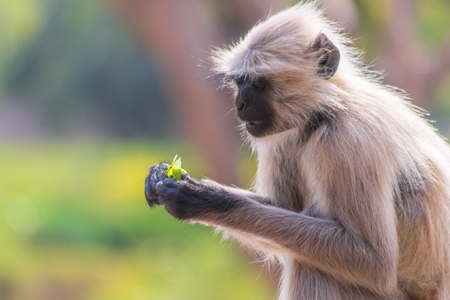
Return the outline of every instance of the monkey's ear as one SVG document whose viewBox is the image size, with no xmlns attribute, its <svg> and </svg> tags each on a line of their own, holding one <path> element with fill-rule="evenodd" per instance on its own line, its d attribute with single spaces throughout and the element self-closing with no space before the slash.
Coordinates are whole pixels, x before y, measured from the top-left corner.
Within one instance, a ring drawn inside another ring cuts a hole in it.
<svg viewBox="0 0 450 300">
<path fill-rule="evenodd" d="M 324 33 L 322 33 L 317 36 L 311 48 L 313 52 L 318 54 L 319 61 L 318 62 L 318 75 L 327 80 L 334 76 L 338 68 L 340 60 L 340 52 L 338 48 L 330 41 Z"/>
</svg>

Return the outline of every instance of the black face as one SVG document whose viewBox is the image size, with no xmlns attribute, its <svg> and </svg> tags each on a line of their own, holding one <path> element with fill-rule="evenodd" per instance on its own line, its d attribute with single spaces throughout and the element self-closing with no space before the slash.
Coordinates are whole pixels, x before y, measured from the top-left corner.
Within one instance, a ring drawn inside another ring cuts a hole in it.
<svg viewBox="0 0 450 300">
<path fill-rule="evenodd" d="M 245 77 L 239 77 L 235 79 L 238 90 L 235 102 L 235 105 L 238 117 L 245 122 L 247 131 L 254 137 L 261 137 L 270 134 L 270 132 L 273 127 L 273 119 L 274 113 L 269 99 L 270 91 L 269 93 L 270 86 L 267 80 L 263 78 L 252 79 Z"/>
</svg>

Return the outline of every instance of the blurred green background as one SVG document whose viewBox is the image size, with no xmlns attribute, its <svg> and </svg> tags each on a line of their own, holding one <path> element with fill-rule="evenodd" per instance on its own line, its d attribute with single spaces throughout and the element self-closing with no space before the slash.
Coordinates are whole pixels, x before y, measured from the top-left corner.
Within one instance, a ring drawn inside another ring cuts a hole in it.
<svg viewBox="0 0 450 300">
<path fill-rule="evenodd" d="M 221 182 L 249 187 L 255 169 L 255 163 L 248 150 L 239 146 L 233 114 L 228 112 L 233 105 L 226 92 L 216 91 L 217 82 L 203 81 L 207 74 L 205 58 L 212 46 L 221 46 L 239 38 L 258 20 L 269 12 L 296 3 L 292 1 L 260 0 L 207 1 L 191 0 L 146 1 L 132 0 L 0 0 L 0 239 L 0 300 L 106 299 L 275 299 L 276 274 L 269 273 L 232 242 L 224 242 L 208 228 L 175 221 L 161 208 L 149 209 L 143 195 L 144 180 L 150 165 L 162 161 L 171 161 L 175 153 L 183 158 L 183 167 L 196 177 L 206 176 Z M 398 85 L 412 95 L 414 103 L 428 109 L 443 135 L 449 137 L 450 102 L 450 0 L 409 1 L 405 0 L 364 1 L 364 0 L 321 1 L 330 17 L 339 21 L 367 54 L 367 61 L 386 71 L 386 83 Z"/>
</svg>

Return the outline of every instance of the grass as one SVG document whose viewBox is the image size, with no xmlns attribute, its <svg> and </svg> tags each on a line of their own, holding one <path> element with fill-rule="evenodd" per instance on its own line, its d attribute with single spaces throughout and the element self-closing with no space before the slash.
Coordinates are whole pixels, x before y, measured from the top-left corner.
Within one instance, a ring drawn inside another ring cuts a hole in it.
<svg viewBox="0 0 450 300">
<path fill-rule="evenodd" d="M 168 153 L 167 149 L 179 149 L 178 153 L 183 157 L 183 167 L 198 178 L 206 169 L 199 159 L 179 145 L 163 142 L 142 143 L 138 142 L 99 144 L 84 142 L 48 142 L 36 144 L 4 145 L 0 147 L 0 229 L 0 299 L 162 299 L 273 299 L 272 285 L 260 275 L 260 265 L 251 264 L 236 247 L 227 242 L 222 244 L 219 237 L 214 237 L 210 228 L 178 222 L 166 213 L 163 208 L 149 209 L 143 195 L 143 182 L 151 164 L 164 160 L 170 161 L 176 153 Z"/>
</svg>

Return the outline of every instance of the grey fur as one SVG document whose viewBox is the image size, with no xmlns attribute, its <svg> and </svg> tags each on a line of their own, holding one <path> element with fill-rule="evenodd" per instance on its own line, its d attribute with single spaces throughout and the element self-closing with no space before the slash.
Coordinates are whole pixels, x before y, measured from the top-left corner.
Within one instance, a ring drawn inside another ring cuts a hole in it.
<svg viewBox="0 0 450 300">
<path fill-rule="evenodd" d="M 276 259 L 283 267 L 279 299 L 325 299 L 329 300 L 376 299 L 450 299 L 450 168 L 450 151 L 448 145 L 405 99 L 402 94 L 380 84 L 378 79 L 360 64 L 357 53 L 311 1 L 282 12 L 255 26 L 243 40 L 229 49 L 217 50 L 214 57 L 215 69 L 232 89 L 236 89 L 232 79 L 244 76 L 254 78 L 264 75 L 272 87 L 264 94 L 270 96 L 273 114 L 272 129 L 257 137 L 251 135 L 243 128 L 243 134 L 258 156 L 258 169 L 253 192 L 221 185 L 213 181 L 191 179 L 188 175 L 181 181 L 166 180 L 148 184 L 155 187 L 159 202 L 176 218 L 214 226 L 229 236 L 233 236 L 245 245 Z M 339 67 L 331 78 L 317 76 L 317 55 L 311 55 L 311 46 L 320 33 L 325 34 L 340 51 Z"/>
</svg>

